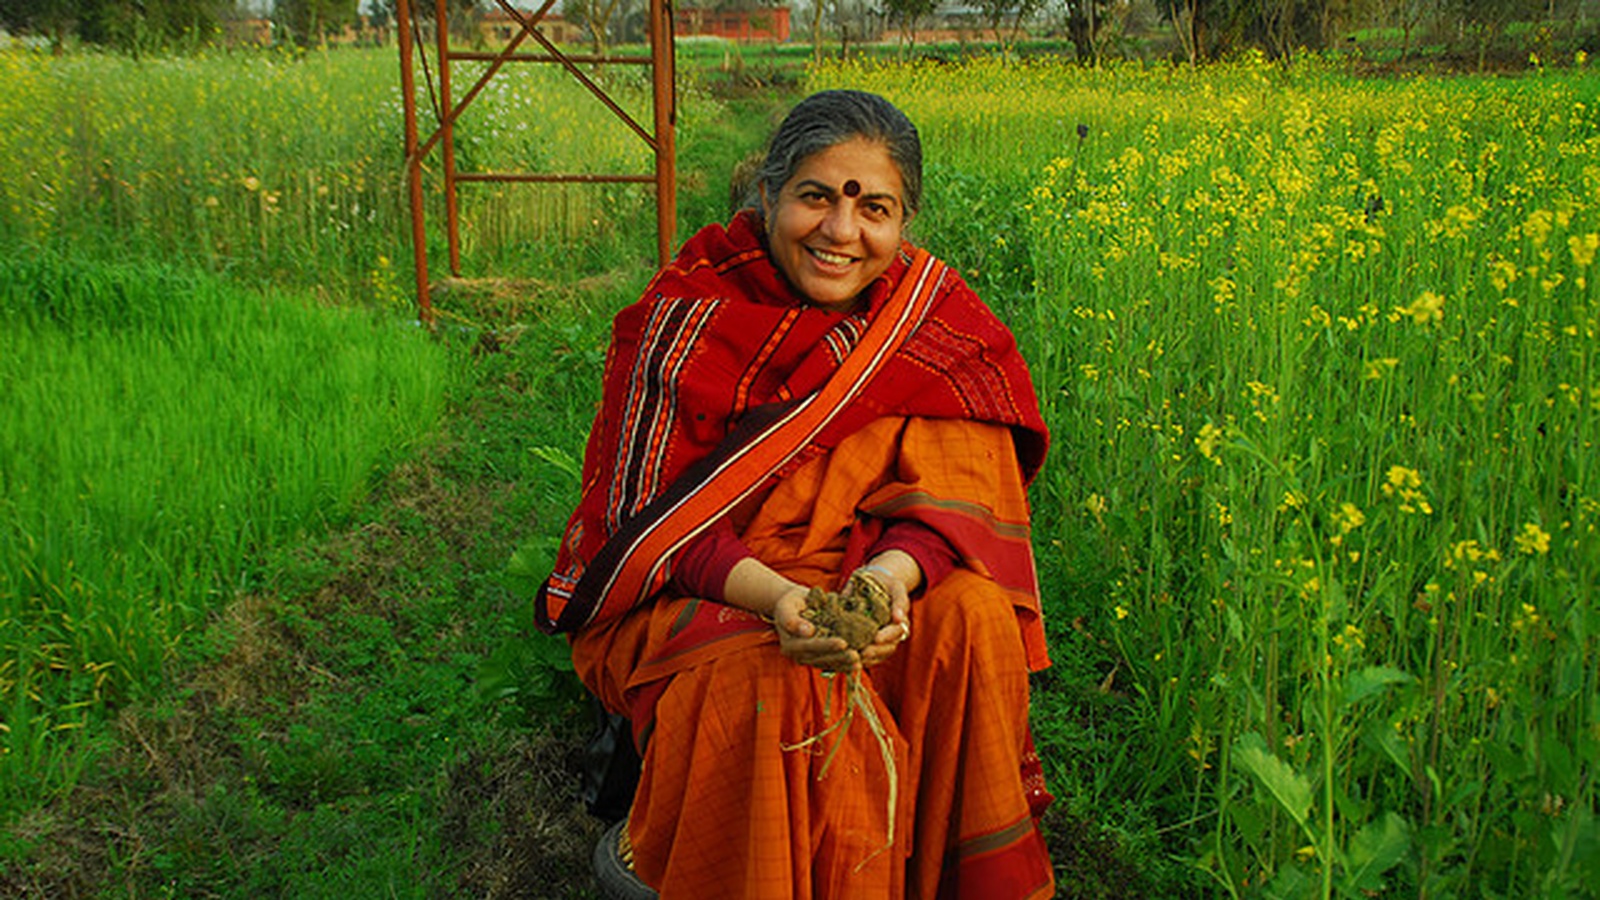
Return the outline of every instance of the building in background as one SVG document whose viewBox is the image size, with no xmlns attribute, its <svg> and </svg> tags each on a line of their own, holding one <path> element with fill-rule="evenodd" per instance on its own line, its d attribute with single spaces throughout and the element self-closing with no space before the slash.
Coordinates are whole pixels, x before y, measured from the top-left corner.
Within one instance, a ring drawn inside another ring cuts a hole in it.
<svg viewBox="0 0 1600 900">
<path fill-rule="evenodd" d="M 764 7 L 752 5 L 749 9 L 727 9 L 677 8 L 674 12 L 674 28 L 678 36 L 713 36 L 740 42 L 783 42 L 789 40 L 791 29 L 791 11 L 788 6 Z"/>
<path fill-rule="evenodd" d="M 477 23 L 483 41 L 487 46 L 497 47 L 505 45 L 520 31 L 520 23 L 500 7 L 496 6 L 485 11 Z M 547 13 L 534 28 L 554 44 L 561 45 L 580 44 L 586 39 L 585 27 L 579 23 L 566 20 L 559 14 Z"/>
</svg>

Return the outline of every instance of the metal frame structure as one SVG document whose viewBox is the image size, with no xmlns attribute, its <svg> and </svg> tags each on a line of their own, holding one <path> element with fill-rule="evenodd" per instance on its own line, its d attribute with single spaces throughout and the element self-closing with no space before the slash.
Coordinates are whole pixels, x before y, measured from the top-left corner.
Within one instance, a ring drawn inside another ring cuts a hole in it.
<svg viewBox="0 0 1600 900">
<path fill-rule="evenodd" d="M 629 182 L 655 184 L 659 262 L 664 265 L 672 254 L 676 223 L 675 66 L 671 0 L 650 0 L 648 33 L 652 55 L 568 55 L 535 28 L 557 1 L 544 0 L 536 11 L 517 10 L 506 0 L 494 0 L 520 28 L 498 52 L 452 50 L 449 43 L 447 0 L 434 0 L 437 75 L 425 72 L 436 101 L 437 127 L 425 138 L 420 137 L 415 64 L 420 51 L 426 71 L 426 51 L 415 41 L 413 0 L 398 0 L 396 11 L 405 123 L 405 158 L 419 315 L 423 322 L 432 324 L 433 314 L 425 229 L 423 163 L 437 146 L 441 153 L 450 273 L 458 277 L 461 273 L 457 185 L 478 182 L 605 183 Z M 566 174 L 518 172 L 459 172 L 456 166 L 453 136 L 455 122 L 502 67 L 509 62 L 559 64 L 647 144 L 656 157 L 653 174 Z M 653 88 L 653 130 L 646 130 L 599 85 L 579 68 L 579 64 L 650 65 Z M 456 61 L 488 62 L 487 67 L 459 100 L 453 99 L 452 70 Z M 526 53 L 517 50 L 530 37 L 544 52 Z"/>
</svg>

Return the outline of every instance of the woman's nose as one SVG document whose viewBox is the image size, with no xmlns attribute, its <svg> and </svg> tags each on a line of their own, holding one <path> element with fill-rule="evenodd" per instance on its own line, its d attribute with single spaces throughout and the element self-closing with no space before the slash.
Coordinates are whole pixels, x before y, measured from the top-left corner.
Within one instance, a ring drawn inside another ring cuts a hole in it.
<svg viewBox="0 0 1600 900">
<path fill-rule="evenodd" d="M 860 227 L 855 203 L 847 199 L 842 199 L 831 205 L 821 224 L 821 230 L 826 237 L 837 243 L 847 243 L 853 241 L 859 233 Z"/>
</svg>

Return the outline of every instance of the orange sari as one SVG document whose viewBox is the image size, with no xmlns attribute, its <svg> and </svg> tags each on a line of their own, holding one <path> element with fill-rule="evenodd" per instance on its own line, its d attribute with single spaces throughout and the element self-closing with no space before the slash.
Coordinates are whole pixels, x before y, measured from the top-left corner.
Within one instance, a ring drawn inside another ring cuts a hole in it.
<svg viewBox="0 0 1600 900">
<path fill-rule="evenodd" d="M 899 897 L 1023 898 L 1053 895 L 1052 870 L 1034 819 L 1049 799 L 1029 743 L 1027 672 L 1047 664 L 1043 646 L 1025 639 L 1028 597 L 1007 591 L 982 571 L 982 561 L 966 558 L 963 566 L 912 602 L 912 638 L 863 677 L 895 758 L 893 847 L 887 809 L 892 779 L 877 737 L 862 715 L 829 734 L 847 707 L 846 682 L 783 658 L 770 626 L 728 630 L 720 641 L 683 641 L 687 623 L 708 608 L 723 626 L 755 619 L 746 612 L 695 598 L 667 598 L 572 639 L 578 672 L 610 708 L 629 710 L 644 747 L 644 770 L 629 822 L 637 872 L 666 897 L 834 898 Z M 800 583 L 834 584 L 861 510 L 892 502 L 899 511 L 940 517 L 956 507 L 995 530 L 1027 539 L 1026 498 L 1006 429 L 965 421 L 882 418 L 774 486 L 741 536 L 757 557 Z"/>
</svg>

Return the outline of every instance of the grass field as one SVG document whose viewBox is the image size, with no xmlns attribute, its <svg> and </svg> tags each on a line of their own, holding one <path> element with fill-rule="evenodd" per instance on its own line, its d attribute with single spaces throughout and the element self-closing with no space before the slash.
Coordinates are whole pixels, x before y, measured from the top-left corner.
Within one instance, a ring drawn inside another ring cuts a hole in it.
<svg viewBox="0 0 1600 900">
<path fill-rule="evenodd" d="M 1055 666 L 1036 682 L 1036 731 L 1059 802 L 1046 823 L 1065 896 L 1591 896 L 1600 876 L 1595 760 L 1600 758 L 1600 528 L 1597 249 L 1600 235 L 1600 76 L 1582 67 L 1517 77 L 1355 80 L 1314 61 L 1286 69 L 1249 61 L 1203 71 L 974 61 L 959 65 L 833 64 L 808 74 L 805 87 L 860 86 L 889 95 L 919 122 L 928 148 L 927 198 L 915 235 L 961 270 L 1020 335 L 1056 441 L 1033 502 Z M 559 648 L 534 636 L 509 558 L 556 536 L 569 505 L 611 315 L 649 276 L 648 198 L 628 188 L 481 193 L 468 199 L 468 267 L 515 282 L 443 300 L 446 326 L 433 342 L 409 325 L 392 53 L 127 61 L 2 53 L 0 113 L 0 389 L 4 389 L 0 574 L 0 885 L 19 895 L 591 896 L 573 881 L 593 833 L 562 774 L 585 723 Z M 685 227 L 723 213 L 726 176 L 791 97 L 780 89 L 714 96 L 690 68 L 681 112 Z M 462 135 L 474 164 L 638 165 L 629 136 L 599 135 L 583 160 L 558 159 L 579 97 L 534 116 L 521 83 Z"/>
</svg>

